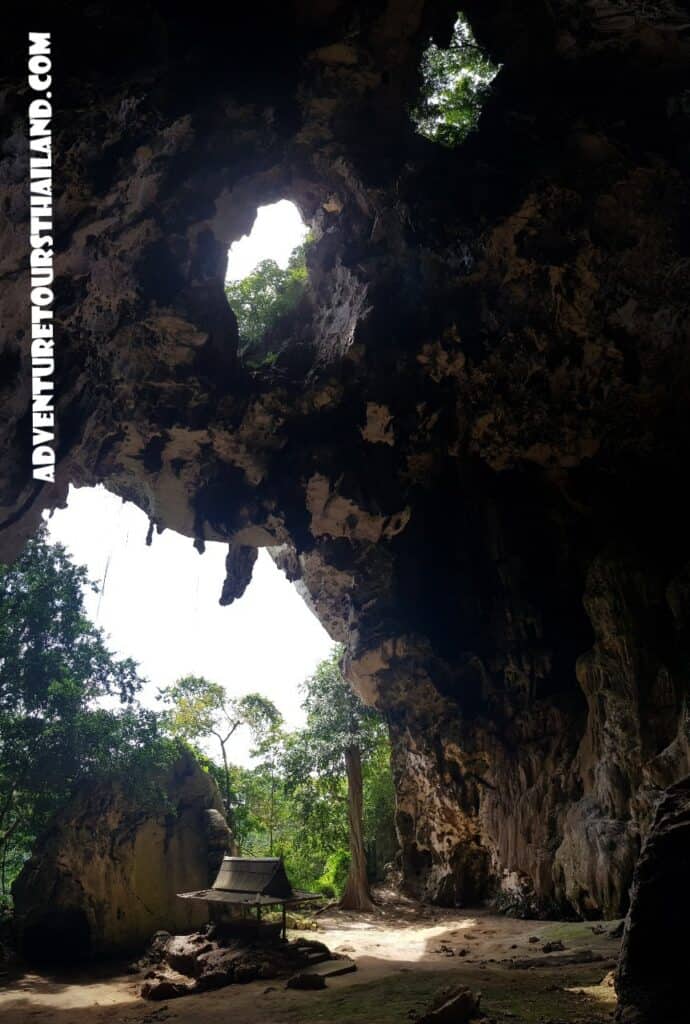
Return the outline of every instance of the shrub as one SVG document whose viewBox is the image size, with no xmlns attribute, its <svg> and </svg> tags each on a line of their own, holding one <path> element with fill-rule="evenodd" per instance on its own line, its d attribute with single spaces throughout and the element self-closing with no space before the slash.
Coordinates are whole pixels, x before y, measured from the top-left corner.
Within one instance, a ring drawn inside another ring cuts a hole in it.
<svg viewBox="0 0 690 1024">
<path fill-rule="evenodd" d="M 322 893 L 326 896 L 340 898 L 345 888 L 350 864 L 350 855 L 347 850 L 340 848 L 328 857 L 323 873 L 316 883 L 317 891 Z"/>
</svg>

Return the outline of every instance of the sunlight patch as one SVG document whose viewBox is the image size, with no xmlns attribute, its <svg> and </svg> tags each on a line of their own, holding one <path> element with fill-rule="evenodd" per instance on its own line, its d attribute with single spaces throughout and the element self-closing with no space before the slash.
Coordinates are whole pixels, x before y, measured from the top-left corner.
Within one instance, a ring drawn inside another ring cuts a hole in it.
<svg viewBox="0 0 690 1024">
<path fill-rule="evenodd" d="M 228 260 L 226 278 L 227 283 L 244 279 L 254 270 L 261 261 L 269 259 L 273 261 L 282 269 L 286 268 L 290 257 L 295 248 L 305 240 L 309 229 L 303 222 L 296 205 L 286 199 L 276 203 L 258 208 L 256 217 L 251 232 L 233 243 L 228 252 Z"/>
</svg>

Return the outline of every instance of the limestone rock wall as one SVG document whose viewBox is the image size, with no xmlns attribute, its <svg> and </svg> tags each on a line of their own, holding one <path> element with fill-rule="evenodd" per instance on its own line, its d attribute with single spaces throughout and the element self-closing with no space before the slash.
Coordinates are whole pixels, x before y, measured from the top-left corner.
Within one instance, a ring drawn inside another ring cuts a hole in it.
<svg viewBox="0 0 690 1024">
<path fill-rule="evenodd" d="M 419 59 L 431 33 L 449 39 L 456 5 L 398 0 L 382 5 L 339 0 L 286 4 L 269 19 L 257 4 L 237 12 L 227 33 L 205 10 L 176 15 L 150 0 L 136 5 L 136 41 L 128 5 L 61 14 L 62 118 L 56 125 L 56 295 L 61 334 L 58 367 L 59 471 L 56 487 L 35 487 L 29 474 L 25 249 L 27 157 L 22 93 L 10 80 L 0 86 L 6 141 L 0 169 L 7 215 L 1 229 L 3 405 L 0 420 L 0 548 L 9 559 L 45 509 L 63 502 L 67 483 L 104 485 L 145 510 L 156 528 L 229 544 L 223 602 L 239 598 L 251 575 L 254 548 L 266 545 L 346 652 L 346 673 L 358 690 L 387 714 L 393 739 L 404 875 L 412 890 L 445 902 L 474 900 L 492 892 L 532 910 L 615 916 L 625 911 L 634 863 L 660 793 L 688 771 L 688 500 L 682 483 L 688 462 L 690 234 L 687 10 L 677 3 L 468 0 L 464 7 L 480 41 L 503 66 L 477 132 L 457 150 L 445 150 L 415 135 L 407 113 L 419 90 Z M 222 288 L 227 246 L 250 228 L 256 206 L 282 197 L 295 200 L 314 231 L 306 299 L 272 336 L 275 364 L 253 370 L 237 359 L 237 329 Z M 85 20 L 92 39 L 109 41 L 75 53 Z"/>
<path fill-rule="evenodd" d="M 39 839 L 31 857 L 14 883 L 13 894 L 20 945 L 28 957 L 60 958 L 62 947 L 79 956 L 141 949 L 157 929 L 179 932 L 197 928 L 209 920 L 205 906 L 177 899 L 176 893 L 207 887 L 213 880 L 232 839 L 221 813 L 221 802 L 216 786 L 191 755 L 183 755 L 161 779 L 152 779 L 145 795 L 130 792 L 120 783 L 85 783 Z"/>
<path fill-rule="evenodd" d="M 632 904 L 625 928 L 616 985 L 619 1000 L 618 1019 L 626 1024 L 649 1024 L 661 1020 L 673 1024 L 680 1024 L 688 1017 L 682 982 L 687 961 L 685 940 L 690 903 L 687 879 L 690 866 L 690 779 L 686 778 L 669 789 L 659 804 L 636 868 L 632 891 Z"/>
</svg>

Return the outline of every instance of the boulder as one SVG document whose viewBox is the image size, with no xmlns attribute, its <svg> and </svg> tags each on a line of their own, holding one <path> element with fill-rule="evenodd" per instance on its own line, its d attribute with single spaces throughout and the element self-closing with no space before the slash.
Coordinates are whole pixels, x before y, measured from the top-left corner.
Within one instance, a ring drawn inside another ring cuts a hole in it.
<svg viewBox="0 0 690 1024">
<path fill-rule="evenodd" d="M 172 938 L 171 934 L 163 929 L 154 933 L 142 955 L 136 960 L 129 964 L 127 968 L 128 973 L 136 974 L 156 966 L 164 959 L 168 944 Z"/>
<path fill-rule="evenodd" d="M 480 1004 L 481 994 L 475 994 L 463 984 L 442 991 L 433 1002 L 429 1011 L 418 1019 L 417 1024 L 463 1024 L 470 1021 L 481 1019 Z"/>
<path fill-rule="evenodd" d="M 199 967 L 199 958 L 213 950 L 213 945 L 204 935 L 196 933 L 192 935 L 179 935 L 172 938 L 168 943 L 165 950 L 165 958 L 173 970 L 186 976 L 195 977 L 201 973 Z"/>
<path fill-rule="evenodd" d="M 153 1001 L 160 1001 L 188 994 L 196 988 L 196 983 L 181 974 L 174 974 L 170 972 L 151 972 L 150 976 L 144 981 L 141 990 L 142 997 Z"/>
<path fill-rule="evenodd" d="M 228 980 L 232 980 L 237 960 L 241 959 L 242 951 L 231 947 L 220 946 L 216 943 L 209 943 L 210 948 L 206 949 L 201 947 L 197 961 L 197 967 L 193 973 L 198 976 L 204 976 L 208 974 L 222 974 Z M 170 960 L 171 965 L 175 966 Z"/>
<path fill-rule="evenodd" d="M 138 792 L 120 781 L 85 782 L 38 840 L 32 855 L 13 885 L 17 937 L 24 956 L 32 961 L 77 960 L 95 954 L 141 950 L 156 931 L 181 932 L 200 927 L 209 919 L 205 905 L 178 899 L 176 893 L 210 886 L 221 858 L 222 806 L 216 785 L 188 752 L 183 754 L 157 778 L 147 779 L 146 792 Z"/>
</svg>

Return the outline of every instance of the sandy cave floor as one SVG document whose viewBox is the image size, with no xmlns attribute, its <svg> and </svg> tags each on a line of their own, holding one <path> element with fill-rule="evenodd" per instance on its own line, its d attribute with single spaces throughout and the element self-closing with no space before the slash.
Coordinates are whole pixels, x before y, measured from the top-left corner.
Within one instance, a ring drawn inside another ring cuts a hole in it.
<svg viewBox="0 0 690 1024">
<path fill-rule="evenodd" d="M 382 892 L 376 913 L 359 915 L 335 911 L 320 915 L 318 930 L 302 933 L 354 958 L 357 972 L 329 980 L 326 991 L 285 990 L 284 981 L 257 981 L 159 1003 L 144 1002 L 135 992 L 142 978 L 126 973 L 122 965 L 100 965 L 76 972 L 53 974 L 28 973 L 5 981 L 0 990 L 0 1017 L 4 1024 L 175 1024 L 300 1024 L 313 1021 L 319 1024 L 385 1024 L 411 1021 L 445 985 L 462 983 L 482 993 L 482 1010 L 497 1024 L 609 1024 L 615 1007 L 615 992 L 604 979 L 614 966 L 620 942 L 609 935 L 617 923 L 565 923 L 514 920 L 485 911 L 451 910 L 429 907 Z M 562 941 L 565 951 L 551 955 L 552 959 L 587 950 L 604 958 L 596 963 L 510 969 L 510 960 L 543 957 L 544 942 Z"/>
</svg>

